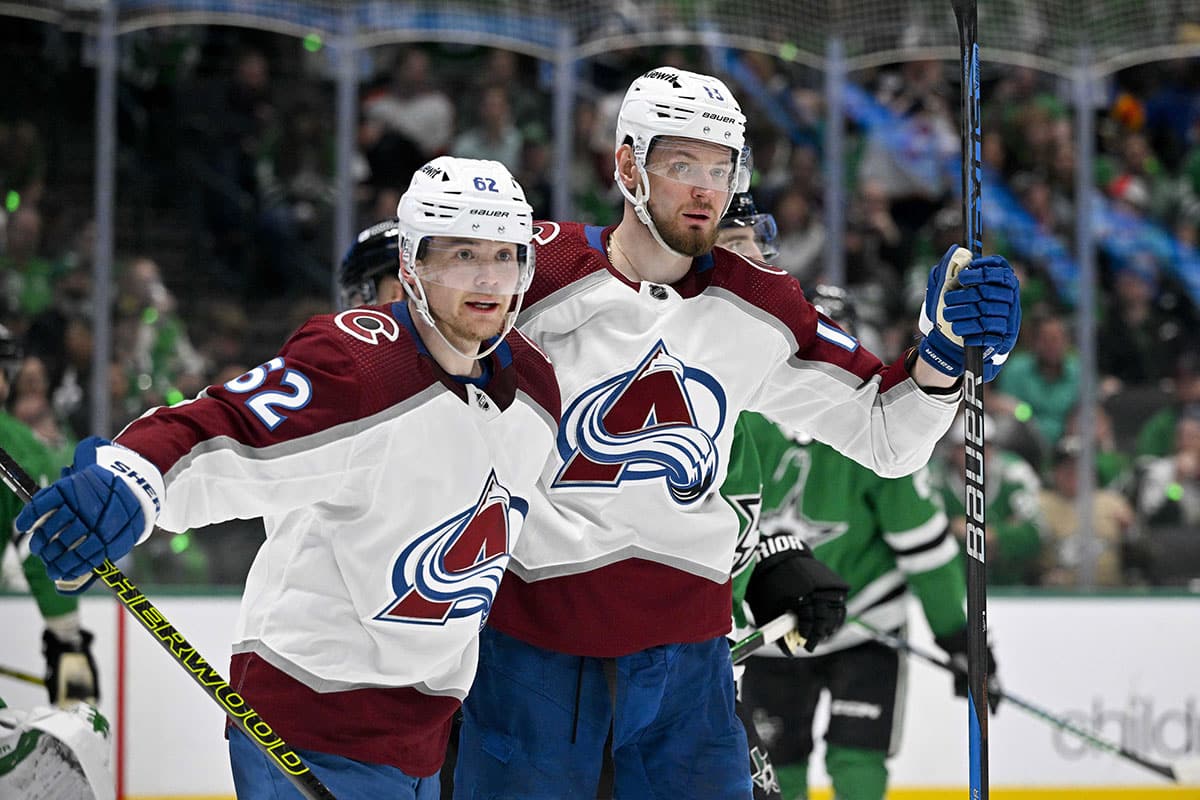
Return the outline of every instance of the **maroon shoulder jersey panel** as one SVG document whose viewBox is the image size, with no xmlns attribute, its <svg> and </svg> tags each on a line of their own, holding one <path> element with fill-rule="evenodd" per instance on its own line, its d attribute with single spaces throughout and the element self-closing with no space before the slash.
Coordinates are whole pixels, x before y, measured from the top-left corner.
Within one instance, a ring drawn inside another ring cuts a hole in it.
<svg viewBox="0 0 1200 800">
<path fill-rule="evenodd" d="M 559 388 L 552 364 L 547 355 L 531 341 L 515 329 L 505 338 L 513 354 L 513 362 L 517 370 L 519 388 L 543 408 L 553 419 L 557 425 L 561 418 L 561 401 Z"/>
<path fill-rule="evenodd" d="M 718 247 L 712 251 L 714 261 L 709 285 L 732 293 L 777 319 L 791 331 L 798 344 L 797 359 L 832 363 L 856 375 L 865 382 L 875 375 L 882 373 L 881 393 L 910 377 L 902 357 L 886 368 L 876 356 L 860 346 L 850 350 L 817 335 L 818 322 L 840 331 L 840 326 L 817 310 L 805 296 L 799 283 L 794 277 L 772 267 L 755 268 L 741 257 Z"/>
<path fill-rule="evenodd" d="M 731 582 L 719 584 L 662 564 L 633 557 L 584 573 L 527 583 L 511 572 L 505 575 L 487 623 L 509 635 L 536 646 L 568 654 L 595 657 L 617 657 L 666 643 L 702 642 L 729 633 L 731 626 Z M 679 598 L 687 597 L 689 614 L 682 619 L 679 614 Z M 634 621 L 626 627 L 613 627 L 613 620 Z M 646 586 L 655 586 L 652 592 L 645 591 Z"/>
<path fill-rule="evenodd" d="M 263 447 L 300 438 L 380 411 L 414 395 L 438 380 L 429 360 L 421 357 L 407 330 L 382 307 L 313 317 L 290 338 L 274 359 L 225 384 L 208 387 L 196 401 L 174 408 L 162 408 L 132 423 L 116 440 L 140 453 L 164 472 L 199 443 L 217 437 L 226 437 L 249 447 Z"/>
<path fill-rule="evenodd" d="M 540 221 L 534 225 L 535 236 L 536 268 L 532 285 L 525 295 L 523 307 L 528 308 L 554 292 L 594 272 L 607 269 L 607 259 L 588 243 L 585 232 L 586 226 L 580 223 Z M 603 234 L 607 236 L 609 229 Z"/>
</svg>

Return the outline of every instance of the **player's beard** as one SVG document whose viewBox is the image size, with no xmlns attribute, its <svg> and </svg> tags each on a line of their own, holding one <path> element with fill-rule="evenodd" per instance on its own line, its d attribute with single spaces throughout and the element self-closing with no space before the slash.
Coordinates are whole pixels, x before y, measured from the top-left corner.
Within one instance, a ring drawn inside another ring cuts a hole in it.
<svg viewBox="0 0 1200 800">
<path fill-rule="evenodd" d="M 718 235 L 717 215 L 715 210 L 710 206 L 703 209 L 710 215 L 709 228 L 697 228 L 679 219 L 679 214 L 672 215 L 670 223 L 659 222 L 652 204 L 648 209 L 661 238 L 674 251 L 693 258 L 709 253 L 715 245 Z"/>
<path fill-rule="evenodd" d="M 448 319 L 442 318 L 437 320 L 446 335 L 460 341 L 476 341 L 485 342 L 500 334 L 504 329 L 505 318 L 503 314 L 493 320 L 492 316 L 486 319 L 470 318 L 461 312 Z"/>
</svg>

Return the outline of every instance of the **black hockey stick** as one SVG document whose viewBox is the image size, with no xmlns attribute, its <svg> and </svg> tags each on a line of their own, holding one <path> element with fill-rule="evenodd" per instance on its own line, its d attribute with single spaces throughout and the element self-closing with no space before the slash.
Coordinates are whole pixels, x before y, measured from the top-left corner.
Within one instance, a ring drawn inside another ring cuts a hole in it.
<svg viewBox="0 0 1200 800">
<path fill-rule="evenodd" d="M 176 629 L 165 617 L 113 563 L 107 559 L 92 572 L 114 592 L 118 600 L 131 614 L 193 678 L 210 697 L 218 703 L 232 721 L 275 765 L 307 800 L 337 800 L 334 796 L 301 759 L 246 702 Z M 23 502 L 28 503 L 39 488 L 36 483 L 4 449 L 0 447 L 0 478 Z"/>
<path fill-rule="evenodd" d="M 740 664 L 760 649 L 782 638 L 787 639 L 790 649 L 797 650 L 805 645 L 806 639 L 795 630 L 798 620 L 796 614 L 788 612 L 772 620 L 737 642 L 731 648 L 731 657 L 734 665 Z"/>
<path fill-rule="evenodd" d="M 965 491 L 967 567 L 967 632 L 970 800 L 988 800 L 987 649 L 986 597 L 984 452 L 983 355 L 981 346 L 969 346 L 965 348 L 964 402 Z M 977 0 L 952 0 L 960 41 L 961 79 L 961 142 L 963 241 L 975 258 L 982 254 L 981 182 L 981 136 Z"/>
<path fill-rule="evenodd" d="M 1060 729 L 1073 734 L 1088 744 L 1100 750 L 1116 755 L 1177 783 L 1200 784 L 1200 756 L 1177 760 L 1174 764 L 1162 763 L 1140 755 L 1120 745 L 1106 740 L 999 686 L 993 682 L 989 685 L 989 692 Z M 874 640 L 897 651 L 906 653 L 955 675 L 962 676 L 963 670 L 961 666 L 915 646 L 905 639 L 880 630 L 858 619 L 848 620 L 868 631 Z"/>
</svg>

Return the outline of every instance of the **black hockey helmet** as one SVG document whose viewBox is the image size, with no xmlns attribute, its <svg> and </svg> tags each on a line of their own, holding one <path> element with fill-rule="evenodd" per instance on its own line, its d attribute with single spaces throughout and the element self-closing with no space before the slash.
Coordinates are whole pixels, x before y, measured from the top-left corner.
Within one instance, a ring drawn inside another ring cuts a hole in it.
<svg viewBox="0 0 1200 800">
<path fill-rule="evenodd" d="M 724 229 L 736 227 L 752 229 L 757 244 L 765 260 L 771 260 L 779 254 L 775 243 L 778 233 L 776 222 L 773 215 L 759 212 L 752 194 L 748 191 L 734 193 L 729 208 L 719 223 L 719 228 Z"/>
<path fill-rule="evenodd" d="M 394 217 L 377 223 L 361 231 L 342 259 L 339 272 L 339 284 L 344 308 L 377 302 L 378 296 L 377 288 L 379 278 L 386 274 L 398 275 L 400 269 L 398 223 Z"/>
</svg>

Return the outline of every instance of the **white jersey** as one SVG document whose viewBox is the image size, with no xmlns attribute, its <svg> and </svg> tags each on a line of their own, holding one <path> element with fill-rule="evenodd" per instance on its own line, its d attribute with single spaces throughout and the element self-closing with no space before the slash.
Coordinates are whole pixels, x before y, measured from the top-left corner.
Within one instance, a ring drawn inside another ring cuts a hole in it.
<svg viewBox="0 0 1200 800">
<path fill-rule="evenodd" d="M 719 248 L 694 262 L 692 270 L 674 286 L 631 282 L 615 271 L 606 259 L 604 241 L 611 230 L 570 223 L 541 223 L 536 234 L 538 271 L 517 325 L 554 360 L 564 406 L 554 459 L 548 464 L 491 620 L 497 628 L 536 645 L 579 655 L 616 656 L 665 643 L 699 641 L 728 633 L 730 626 L 730 575 L 739 525 L 735 511 L 717 494 L 726 474 L 736 418 L 742 410 L 758 410 L 787 427 L 805 430 L 884 476 L 906 475 L 923 465 L 954 418 L 959 395 L 933 396 L 918 388 L 901 360 L 887 367 L 806 301 L 797 281 L 784 272 Z"/>
<path fill-rule="evenodd" d="M 148 458 L 164 475 L 165 491 L 159 525 L 174 532 L 233 518 L 264 517 L 267 537 L 248 574 L 236 632 L 231 682 L 293 747 L 321 750 L 428 776 L 440 766 L 450 719 L 474 679 L 478 637 L 524 522 L 534 485 L 551 449 L 560 405 L 553 373 L 546 357 L 515 332 L 490 358 L 488 380 L 465 382 L 446 375 L 423 348 L 403 302 L 313 318 L 290 339 L 277 358 L 219 387 L 211 387 L 192 403 L 152 411 L 125 430 L 116 441 Z"/>
</svg>

